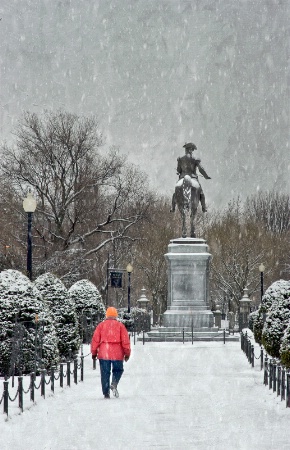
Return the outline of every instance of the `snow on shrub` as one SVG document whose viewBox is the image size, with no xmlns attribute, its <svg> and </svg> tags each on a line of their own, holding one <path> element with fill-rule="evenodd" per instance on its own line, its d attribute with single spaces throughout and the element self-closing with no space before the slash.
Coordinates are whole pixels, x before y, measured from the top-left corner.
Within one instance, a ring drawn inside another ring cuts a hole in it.
<svg viewBox="0 0 290 450">
<path fill-rule="evenodd" d="M 275 282 L 268 288 L 263 296 L 261 304 L 262 310 L 262 311 L 268 313 L 269 309 L 275 307 L 280 301 L 282 299 L 286 296 L 287 298 L 289 292 L 290 282 L 285 280 L 279 280 Z"/>
<path fill-rule="evenodd" d="M 257 310 L 249 314 L 249 318 L 248 323 L 249 328 L 253 333 L 254 329 L 254 323 L 257 318 L 259 314 L 259 311 Z"/>
<path fill-rule="evenodd" d="M 253 324 L 253 329 L 255 341 L 260 344 L 262 344 L 262 333 L 266 316 L 270 308 L 275 308 L 275 307 L 283 297 L 283 293 L 287 290 L 289 286 L 289 282 L 284 280 L 279 280 L 275 282 L 268 288 L 263 296 L 261 303 L 258 310 L 257 309 L 257 314 L 253 314 L 252 320 Z"/>
<path fill-rule="evenodd" d="M 67 290 L 63 283 L 57 277 L 50 273 L 46 273 L 37 278 L 34 283 L 36 287 L 42 295 L 48 306 L 52 316 L 56 330 L 58 341 L 58 348 L 61 357 L 69 357 L 78 352 L 80 345 L 80 339 L 78 329 L 78 321 L 74 305 L 68 294 Z"/>
<path fill-rule="evenodd" d="M 271 286 L 271 293 L 273 300 L 272 305 L 268 311 L 266 321 L 265 321 L 262 333 L 262 343 L 266 351 L 273 357 L 280 358 L 280 348 L 282 339 L 290 320 L 290 282 L 281 280 L 272 284 Z M 268 296 L 268 305 L 269 303 L 269 294 Z"/>
<path fill-rule="evenodd" d="M 264 323 L 264 318 L 266 314 L 262 312 L 260 308 L 258 310 L 253 313 L 251 313 L 252 317 L 251 319 L 252 323 L 252 328 L 251 328 L 254 334 L 255 341 L 259 344 L 261 345 L 262 343 L 262 334 Z"/>
<path fill-rule="evenodd" d="M 48 369 L 52 365 L 57 364 L 58 360 L 58 354 L 56 332 L 49 312 L 40 294 L 27 277 L 18 271 L 10 269 L 0 272 L 0 373 L 6 375 L 11 375 L 14 371 L 19 374 L 20 372 L 27 373 L 38 369 L 42 366 Z M 41 325 L 41 331 L 38 329 Z"/>
<path fill-rule="evenodd" d="M 282 365 L 289 369 L 290 367 L 290 322 L 285 330 L 281 343 L 280 350 L 280 358 Z"/>
<path fill-rule="evenodd" d="M 119 320 L 126 326 L 127 330 L 131 331 L 135 330 L 138 333 L 142 331 L 150 331 L 150 323 L 151 317 L 147 310 L 140 308 L 132 307 L 129 314 L 126 309 L 119 309 Z"/>
<path fill-rule="evenodd" d="M 86 337 L 88 333 L 87 329 L 89 326 L 94 328 L 96 324 L 103 320 L 105 316 L 105 307 L 102 301 L 102 298 L 96 286 L 88 280 L 85 279 L 78 281 L 71 286 L 68 292 L 69 296 L 73 303 L 74 303 L 79 323 L 79 331 L 81 339 L 85 342 L 89 341 Z"/>
</svg>

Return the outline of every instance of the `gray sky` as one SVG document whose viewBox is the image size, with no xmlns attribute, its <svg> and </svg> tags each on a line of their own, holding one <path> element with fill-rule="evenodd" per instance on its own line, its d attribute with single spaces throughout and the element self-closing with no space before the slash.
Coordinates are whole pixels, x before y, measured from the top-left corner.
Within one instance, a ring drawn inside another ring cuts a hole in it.
<svg viewBox="0 0 290 450">
<path fill-rule="evenodd" d="M 84 115 L 97 114 L 106 139 L 103 153 L 112 145 L 117 146 L 147 173 L 153 187 L 160 191 L 172 195 L 176 178 L 176 158 L 183 154 L 183 143 L 191 141 L 199 147 L 196 153 L 212 180 L 200 179 L 210 206 L 223 205 L 234 196 L 255 193 L 259 189 L 273 189 L 289 193 L 289 22 L 290 2 L 286 0 L 111 0 L 2 0 L 0 7 L 0 122 L 1 138 L 11 141 L 13 128 L 25 109 L 39 114 L 45 109 L 62 109 Z"/>
</svg>

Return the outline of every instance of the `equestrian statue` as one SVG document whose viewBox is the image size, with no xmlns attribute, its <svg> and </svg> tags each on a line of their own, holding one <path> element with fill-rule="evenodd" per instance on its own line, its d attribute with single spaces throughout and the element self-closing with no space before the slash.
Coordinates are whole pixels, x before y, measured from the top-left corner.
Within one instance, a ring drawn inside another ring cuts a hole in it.
<svg viewBox="0 0 290 450">
<path fill-rule="evenodd" d="M 206 179 L 211 179 L 201 165 L 201 160 L 197 158 L 193 158 L 192 152 L 198 148 L 192 143 L 188 143 L 183 146 L 185 149 L 185 155 L 177 159 L 177 174 L 179 175 L 179 179 L 176 184 L 174 193 L 172 199 L 172 206 L 171 211 L 174 212 L 177 205 L 182 218 L 182 237 L 187 237 L 186 222 L 186 212 L 190 212 L 190 237 L 196 237 L 195 232 L 194 221 L 199 203 L 200 202 L 204 213 L 207 211 L 205 201 L 205 197 L 196 172 L 197 168 L 198 168 L 200 174 Z"/>
</svg>

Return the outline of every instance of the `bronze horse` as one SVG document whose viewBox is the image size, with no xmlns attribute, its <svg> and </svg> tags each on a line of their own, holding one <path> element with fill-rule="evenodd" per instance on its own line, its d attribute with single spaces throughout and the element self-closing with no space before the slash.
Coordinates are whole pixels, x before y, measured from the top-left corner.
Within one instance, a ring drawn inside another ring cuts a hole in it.
<svg viewBox="0 0 290 450">
<path fill-rule="evenodd" d="M 181 215 L 182 221 L 182 236 L 183 238 L 187 237 L 187 230 L 186 221 L 187 213 L 191 212 L 190 213 L 190 237 L 196 237 L 195 230 L 194 222 L 198 206 L 200 200 L 201 188 L 199 182 L 195 178 L 191 178 L 189 175 L 185 175 L 183 179 L 178 182 L 175 188 L 174 201 L 172 211 L 176 210 L 175 209 L 175 203 L 178 208 Z"/>
</svg>

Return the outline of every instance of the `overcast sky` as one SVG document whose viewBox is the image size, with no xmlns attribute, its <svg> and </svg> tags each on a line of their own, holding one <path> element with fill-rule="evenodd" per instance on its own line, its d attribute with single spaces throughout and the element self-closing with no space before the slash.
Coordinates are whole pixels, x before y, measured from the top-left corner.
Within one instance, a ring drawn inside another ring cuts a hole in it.
<svg viewBox="0 0 290 450">
<path fill-rule="evenodd" d="M 212 180 L 200 180 L 210 206 L 224 205 L 234 196 L 254 193 L 261 189 L 273 189 L 289 193 L 289 24 L 290 2 L 285 0 L 82 0 L 2 0 L 0 6 L 0 122 L 1 140 L 12 141 L 13 128 L 25 109 L 41 114 L 45 108 L 55 110 L 59 108 L 79 114 L 96 114 L 107 141 L 102 150 L 106 152 L 111 145 L 116 146 L 148 174 L 152 186 L 161 192 L 171 195 L 176 181 L 176 158 L 182 154 L 184 142 L 194 142 L 198 148 L 196 153 Z"/>
</svg>

